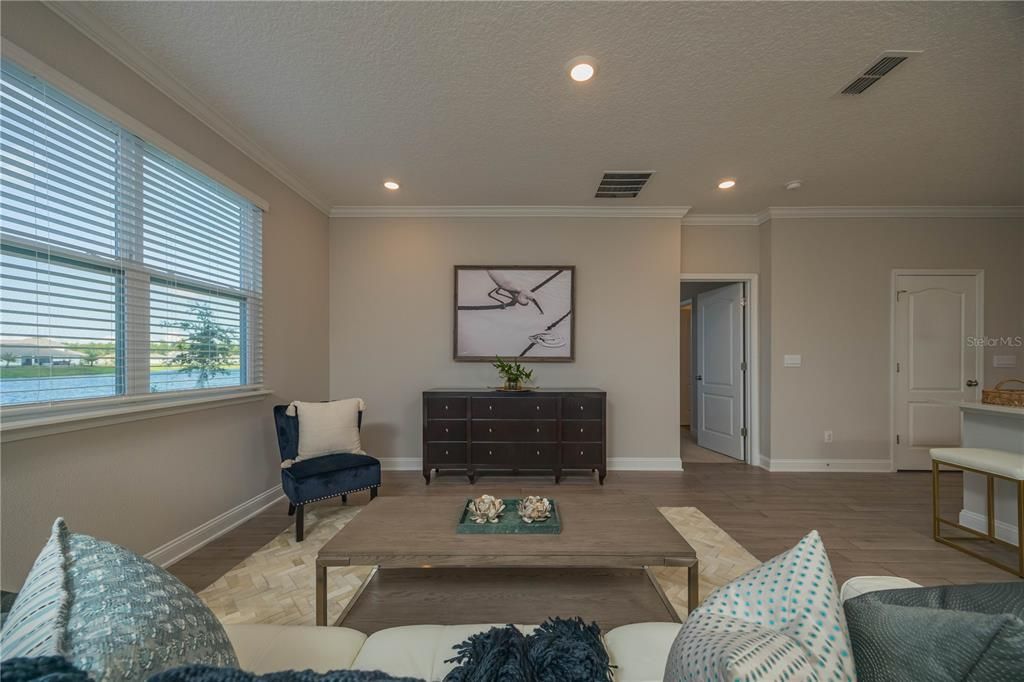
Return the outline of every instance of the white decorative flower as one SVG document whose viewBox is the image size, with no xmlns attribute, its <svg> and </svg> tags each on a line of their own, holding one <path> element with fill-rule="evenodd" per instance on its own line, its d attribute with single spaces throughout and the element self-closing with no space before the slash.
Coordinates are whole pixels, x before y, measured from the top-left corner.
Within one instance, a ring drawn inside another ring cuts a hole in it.
<svg viewBox="0 0 1024 682">
<path fill-rule="evenodd" d="M 469 503 L 470 517 L 476 524 L 493 523 L 497 523 L 505 507 L 503 500 L 486 494 L 476 498 Z"/>
<path fill-rule="evenodd" d="M 529 496 L 519 501 L 517 512 L 525 523 L 531 523 L 537 521 L 542 521 L 550 518 L 552 511 L 552 506 L 549 499 L 537 496 Z"/>
</svg>

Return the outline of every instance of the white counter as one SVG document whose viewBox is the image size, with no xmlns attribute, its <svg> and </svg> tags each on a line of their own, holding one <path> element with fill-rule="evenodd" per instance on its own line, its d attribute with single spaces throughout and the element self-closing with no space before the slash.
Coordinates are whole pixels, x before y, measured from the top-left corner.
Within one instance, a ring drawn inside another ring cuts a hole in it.
<svg viewBox="0 0 1024 682">
<path fill-rule="evenodd" d="M 960 403 L 962 418 L 962 447 L 990 448 L 1019 453 L 1024 459 L 1024 409 L 977 403 Z M 964 472 L 963 508 L 960 513 L 960 524 L 985 532 L 987 527 L 986 485 L 984 476 Z M 995 496 L 996 536 L 1017 545 L 1018 537 L 1016 514 L 1016 490 L 1009 482 L 995 479 Z"/>
<path fill-rule="evenodd" d="M 958 404 L 963 412 L 973 412 L 1000 415 L 1004 415 L 1024 419 L 1024 408 L 985 404 L 974 402 L 962 402 Z"/>
</svg>

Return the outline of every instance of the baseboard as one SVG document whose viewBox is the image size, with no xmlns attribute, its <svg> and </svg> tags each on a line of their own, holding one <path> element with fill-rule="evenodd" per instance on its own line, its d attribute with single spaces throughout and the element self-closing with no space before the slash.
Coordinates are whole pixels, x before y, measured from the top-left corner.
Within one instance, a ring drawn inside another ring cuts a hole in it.
<svg viewBox="0 0 1024 682">
<path fill-rule="evenodd" d="M 969 528 L 982 532 L 987 532 L 987 519 L 986 515 L 981 514 L 964 509 L 959 512 L 959 520 L 960 524 Z M 1018 530 L 1017 526 L 1000 520 L 996 520 L 995 527 L 995 534 L 997 538 L 1015 545 L 1017 545 L 1018 539 Z"/>
<path fill-rule="evenodd" d="M 284 496 L 281 488 L 277 486 L 260 494 L 225 512 L 146 554 L 145 558 L 162 567 L 171 565 L 258 514 L 267 508 L 283 500 Z"/>
<path fill-rule="evenodd" d="M 683 469 L 679 457 L 643 458 L 614 457 L 609 459 L 608 464 L 609 470 L 627 471 L 679 471 Z M 383 471 L 420 471 L 422 467 L 421 459 L 414 458 L 393 457 L 395 458 L 380 458 Z"/>
<path fill-rule="evenodd" d="M 681 471 L 683 467 L 679 457 L 644 458 L 624 457 L 613 457 L 608 459 L 608 469 L 612 471 Z"/>
<path fill-rule="evenodd" d="M 886 459 L 857 460 L 843 459 L 781 459 L 771 458 L 769 464 L 769 471 L 774 472 L 892 472 L 890 460 Z"/>
<path fill-rule="evenodd" d="M 422 462 L 421 458 L 415 457 L 391 457 L 389 458 L 379 458 L 382 470 L 391 471 L 422 471 Z"/>
</svg>

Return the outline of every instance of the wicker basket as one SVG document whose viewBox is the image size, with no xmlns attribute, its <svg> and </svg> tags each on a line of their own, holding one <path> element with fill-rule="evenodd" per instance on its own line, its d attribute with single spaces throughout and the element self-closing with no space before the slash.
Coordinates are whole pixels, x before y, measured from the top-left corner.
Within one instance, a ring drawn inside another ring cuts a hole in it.
<svg viewBox="0 0 1024 682">
<path fill-rule="evenodd" d="M 987 389 L 982 391 L 982 403 L 988 404 L 1012 407 L 1020 407 L 1024 408 L 1024 388 L 1014 388 L 1016 389 L 1003 388 L 1005 384 L 1013 383 L 1017 383 L 1024 386 L 1024 380 L 1018 379 L 1008 379 L 999 383 L 992 389 Z"/>
</svg>

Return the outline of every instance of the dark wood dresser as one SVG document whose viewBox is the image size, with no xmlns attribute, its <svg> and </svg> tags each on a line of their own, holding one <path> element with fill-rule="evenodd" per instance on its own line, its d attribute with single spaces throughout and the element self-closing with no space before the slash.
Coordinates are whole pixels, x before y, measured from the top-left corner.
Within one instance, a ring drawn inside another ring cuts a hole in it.
<svg viewBox="0 0 1024 682">
<path fill-rule="evenodd" d="M 550 471 L 558 484 L 564 470 L 582 469 L 596 471 L 602 485 L 607 472 L 606 437 L 606 393 L 598 389 L 582 388 L 578 389 L 540 389 L 526 393 L 512 393 L 490 390 L 458 389 L 435 389 L 423 392 L 423 438 L 422 471 L 428 485 L 432 470 L 464 470 L 473 483 L 477 472 L 487 470 Z"/>
</svg>

